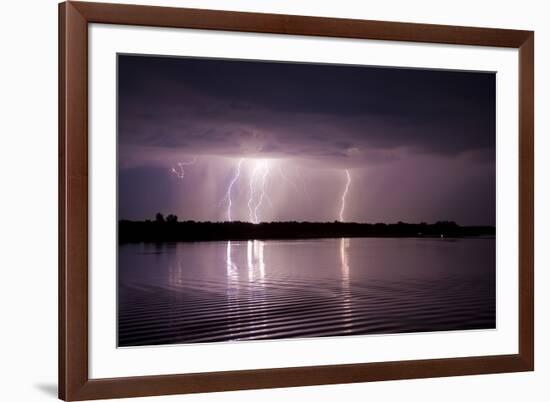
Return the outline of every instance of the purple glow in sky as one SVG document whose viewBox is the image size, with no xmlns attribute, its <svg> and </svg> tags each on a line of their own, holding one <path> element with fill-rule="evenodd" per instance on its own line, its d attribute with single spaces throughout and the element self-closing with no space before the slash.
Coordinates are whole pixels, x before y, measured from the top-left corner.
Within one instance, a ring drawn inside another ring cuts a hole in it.
<svg viewBox="0 0 550 402">
<path fill-rule="evenodd" d="M 214 221 L 275 221 L 422 222 L 452 220 L 462 225 L 495 225 L 495 75 L 490 73 L 310 64 L 118 55 L 118 96 L 119 218 L 137 220 L 152 219 L 156 212 L 178 215 L 179 220 Z"/>
</svg>

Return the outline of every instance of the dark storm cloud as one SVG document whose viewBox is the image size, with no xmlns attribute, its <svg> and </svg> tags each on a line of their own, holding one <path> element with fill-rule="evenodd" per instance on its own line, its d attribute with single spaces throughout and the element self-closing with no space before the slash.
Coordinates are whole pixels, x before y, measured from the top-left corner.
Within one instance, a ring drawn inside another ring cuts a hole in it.
<svg viewBox="0 0 550 402">
<path fill-rule="evenodd" d="M 297 156 L 316 159 L 328 157 L 352 160 L 356 163 L 368 163 L 391 159 L 391 150 L 406 149 L 411 152 L 454 156 L 466 152 L 475 152 L 492 158 L 495 141 L 495 81 L 494 74 L 344 66 L 129 56 L 119 56 L 119 142 L 140 149 L 166 149 L 189 153 L 209 153 L 229 155 L 260 154 L 279 156 Z"/>
</svg>

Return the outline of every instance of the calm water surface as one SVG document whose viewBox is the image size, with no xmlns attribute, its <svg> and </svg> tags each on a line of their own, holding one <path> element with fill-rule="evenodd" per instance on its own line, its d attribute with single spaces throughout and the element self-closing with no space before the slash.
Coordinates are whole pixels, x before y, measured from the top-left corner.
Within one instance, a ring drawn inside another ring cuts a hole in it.
<svg viewBox="0 0 550 402">
<path fill-rule="evenodd" d="M 119 251 L 119 346 L 249 340 L 451 330 L 486 329 L 495 328 L 495 239 L 354 238 L 346 239 L 286 240 L 280 241 L 241 241 L 120 245 Z"/>
</svg>

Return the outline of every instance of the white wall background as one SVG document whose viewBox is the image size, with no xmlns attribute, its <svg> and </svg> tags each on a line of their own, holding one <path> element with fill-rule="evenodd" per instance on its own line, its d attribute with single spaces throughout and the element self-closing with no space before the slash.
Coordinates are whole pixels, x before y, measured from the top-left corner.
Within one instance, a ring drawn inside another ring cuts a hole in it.
<svg viewBox="0 0 550 402">
<path fill-rule="evenodd" d="M 57 367 L 57 0 L 28 0 L 3 3 L 0 30 L 0 268 L 2 272 L 0 279 L 0 399 L 8 401 L 55 401 Z M 533 0 L 517 2 L 466 0 L 451 2 L 432 0 L 340 1 L 318 0 L 225 0 L 146 0 L 124 1 L 136 3 L 233 10 L 480 26 L 525 29 L 536 31 L 536 276 L 536 371 L 532 373 L 506 374 L 359 384 L 248 391 L 141 399 L 151 401 L 277 401 L 281 400 L 350 401 L 378 400 L 437 401 L 491 400 L 510 401 L 550 401 L 550 315 L 546 310 L 550 304 L 550 249 L 544 228 L 550 221 L 550 156 L 550 138 L 546 135 L 550 130 L 550 33 L 546 2 Z"/>
</svg>

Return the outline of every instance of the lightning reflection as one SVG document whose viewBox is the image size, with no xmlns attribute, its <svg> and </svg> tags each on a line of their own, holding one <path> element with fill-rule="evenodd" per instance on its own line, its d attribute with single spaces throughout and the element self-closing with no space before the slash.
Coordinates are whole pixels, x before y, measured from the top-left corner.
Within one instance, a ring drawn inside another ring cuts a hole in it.
<svg viewBox="0 0 550 402">
<path fill-rule="evenodd" d="M 342 285 L 342 304 L 344 308 L 342 317 L 343 321 L 343 325 L 345 332 L 351 332 L 351 321 L 352 317 L 351 306 L 350 277 L 349 251 L 350 243 L 350 238 L 340 238 L 340 255 L 341 263 Z"/>
<path fill-rule="evenodd" d="M 260 281 L 260 286 L 265 276 L 265 267 L 264 252 L 265 242 L 257 240 L 249 240 L 247 243 L 247 260 L 249 281 Z"/>
</svg>

